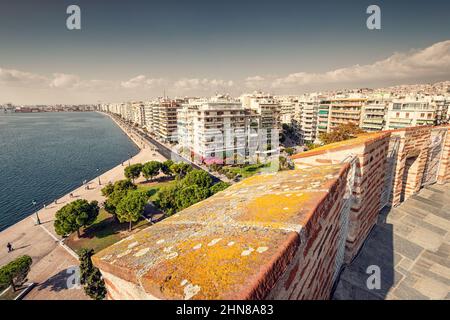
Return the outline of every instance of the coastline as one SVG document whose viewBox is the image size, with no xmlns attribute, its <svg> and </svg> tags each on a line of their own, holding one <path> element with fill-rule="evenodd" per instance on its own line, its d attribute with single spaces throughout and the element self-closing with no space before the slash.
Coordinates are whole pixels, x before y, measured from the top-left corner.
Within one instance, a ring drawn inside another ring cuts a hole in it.
<svg viewBox="0 0 450 320">
<path fill-rule="evenodd" d="M 77 199 L 96 200 L 101 204 L 105 199 L 101 194 L 101 189 L 106 183 L 124 179 L 124 168 L 126 164 L 141 163 L 153 160 L 163 161 L 165 158 L 156 151 L 154 147 L 125 128 L 108 114 L 102 113 L 110 118 L 128 137 L 139 149 L 138 153 L 127 160 L 87 182 L 89 189 L 85 189 L 83 185 L 57 199 L 57 203 L 53 203 L 37 211 L 41 224 L 36 226 L 36 212 L 10 226 L 0 232 L 0 250 L 4 250 L 5 254 L 0 255 L 0 266 L 4 265 L 18 257 L 26 254 L 32 257 L 33 264 L 28 277 L 30 281 L 39 284 L 24 298 L 39 299 L 87 299 L 82 289 L 64 289 L 57 291 L 51 289 L 46 283 L 57 276 L 64 279 L 70 276 L 68 268 L 78 265 L 77 255 L 62 242 L 62 237 L 58 236 L 54 230 L 53 223 L 56 212 L 64 205 Z M 9 241 L 16 250 L 6 254 L 6 245 Z M 72 193 L 74 197 L 70 197 Z"/>
</svg>

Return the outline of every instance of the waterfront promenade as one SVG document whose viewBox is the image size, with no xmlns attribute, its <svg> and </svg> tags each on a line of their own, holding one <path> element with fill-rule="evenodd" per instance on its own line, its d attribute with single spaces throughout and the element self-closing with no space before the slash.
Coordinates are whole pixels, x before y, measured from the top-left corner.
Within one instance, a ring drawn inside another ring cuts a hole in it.
<svg viewBox="0 0 450 320">
<path fill-rule="evenodd" d="M 88 182 L 89 189 L 81 186 L 57 200 L 57 204 L 53 203 L 37 211 L 42 225 L 36 225 L 36 215 L 33 214 L 8 228 L 0 232 L 0 265 L 4 265 L 22 255 L 32 256 L 33 264 L 27 280 L 37 284 L 24 299 L 68 299 L 72 300 L 81 299 L 88 299 L 81 288 L 68 289 L 67 280 L 71 275 L 68 268 L 78 265 L 78 260 L 75 253 L 61 243 L 61 237 L 56 234 L 53 227 L 54 217 L 57 211 L 66 204 L 77 199 L 96 200 L 101 203 L 105 200 L 101 193 L 101 189 L 106 183 L 124 179 L 124 169 L 128 164 L 141 163 L 153 160 L 164 161 L 164 157 L 157 152 L 155 148 L 143 139 L 121 127 L 120 123 L 111 118 L 134 142 L 140 149 L 139 153 L 130 159 L 99 176 L 101 184 L 100 186 L 98 177 Z M 7 252 L 6 246 L 8 242 L 12 243 L 14 250 L 11 254 Z M 71 192 L 74 198 L 69 197 Z"/>
</svg>

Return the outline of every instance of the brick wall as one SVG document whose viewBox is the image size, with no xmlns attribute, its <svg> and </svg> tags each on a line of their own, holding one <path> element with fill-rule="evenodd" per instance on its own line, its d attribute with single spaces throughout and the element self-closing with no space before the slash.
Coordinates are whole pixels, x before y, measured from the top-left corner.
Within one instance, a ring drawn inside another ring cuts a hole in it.
<svg viewBox="0 0 450 320">
<path fill-rule="evenodd" d="M 300 233 L 300 243 L 293 258 L 286 270 L 272 289 L 267 298 L 272 299 L 328 299 L 330 295 L 335 275 L 340 269 L 342 263 L 336 263 L 340 244 L 339 237 L 342 236 L 342 227 L 341 220 L 348 212 L 349 208 L 345 206 L 345 201 L 349 199 L 350 194 L 347 191 L 348 166 L 338 181 L 330 190 L 326 197 L 320 202 L 314 212 L 314 214 L 303 227 Z"/>
<path fill-rule="evenodd" d="M 397 205 L 428 183 L 450 183 L 450 140 L 447 127 L 415 127 L 401 130 L 364 134 L 354 139 L 324 146 L 292 157 L 297 170 L 258 175 L 244 180 L 217 194 L 115 244 L 94 256 L 93 260 L 104 275 L 109 298 L 114 299 L 282 299 L 328 299 L 340 269 L 353 259 L 376 223 L 379 210 L 385 206 Z"/>
</svg>

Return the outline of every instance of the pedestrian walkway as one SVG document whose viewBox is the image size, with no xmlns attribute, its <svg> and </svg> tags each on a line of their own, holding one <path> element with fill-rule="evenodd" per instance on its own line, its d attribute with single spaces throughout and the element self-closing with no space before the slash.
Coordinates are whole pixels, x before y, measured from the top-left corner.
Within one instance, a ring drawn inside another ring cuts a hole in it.
<svg viewBox="0 0 450 320">
<path fill-rule="evenodd" d="M 384 210 L 380 215 L 379 220 L 354 262 L 343 271 L 334 294 L 334 299 L 450 299 L 450 184 L 445 185 L 432 185 L 424 188 L 417 194 L 412 196 L 399 206 L 391 210 Z M 366 273 L 368 266 L 376 266 L 380 267 L 381 289 L 369 289 L 366 282 L 370 274 Z"/>
</svg>

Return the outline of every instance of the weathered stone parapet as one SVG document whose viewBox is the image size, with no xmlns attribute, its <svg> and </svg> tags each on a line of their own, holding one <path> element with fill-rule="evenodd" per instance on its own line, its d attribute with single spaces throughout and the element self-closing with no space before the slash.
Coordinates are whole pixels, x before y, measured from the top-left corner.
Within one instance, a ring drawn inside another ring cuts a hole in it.
<svg viewBox="0 0 450 320">
<path fill-rule="evenodd" d="M 385 206 L 396 205 L 427 184 L 450 181 L 450 144 L 447 127 L 419 127 L 362 135 L 354 139 L 332 144 L 293 156 L 296 166 L 295 170 L 253 176 L 219 193 L 117 243 L 95 255 L 93 260 L 103 273 L 110 299 L 327 299 L 342 266 L 353 259 L 376 222 L 379 210 Z"/>
<path fill-rule="evenodd" d="M 292 263 L 294 256 L 306 254 L 311 260 L 310 267 L 320 270 L 312 264 L 323 267 L 308 248 L 313 248 L 317 257 L 330 250 L 328 245 L 317 251 L 327 233 L 332 242 L 340 225 L 332 232 L 321 223 L 339 219 L 338 214 L 329 210 L 334 206 L 338 210 L 345 187 L 345 179 L 349 164 L 339 164 L 306 169 L 254 176 L 225 190 L 106 249 L 94 256 L 94 262 L 105 275 L 110 298 L 119 299 L 131 297 L 142 297 L 144 292 L 149 298 L 171 299 L 262 299 L 267 297 Z M 334 265 L 333 255 L 328 255 L 326 264 Z M 333 276 L 334 268 L 327 268 L 328 277 Z M 321 298 L 330 295 L 328 291 L 321 293 Z M 131 288 L 136 288 L 135 293 L 130 293 Z M 122 279 L 116 282 L 112 276 Z M 315 291 L 311 296 L 319 294 Z"/>
</svg>

